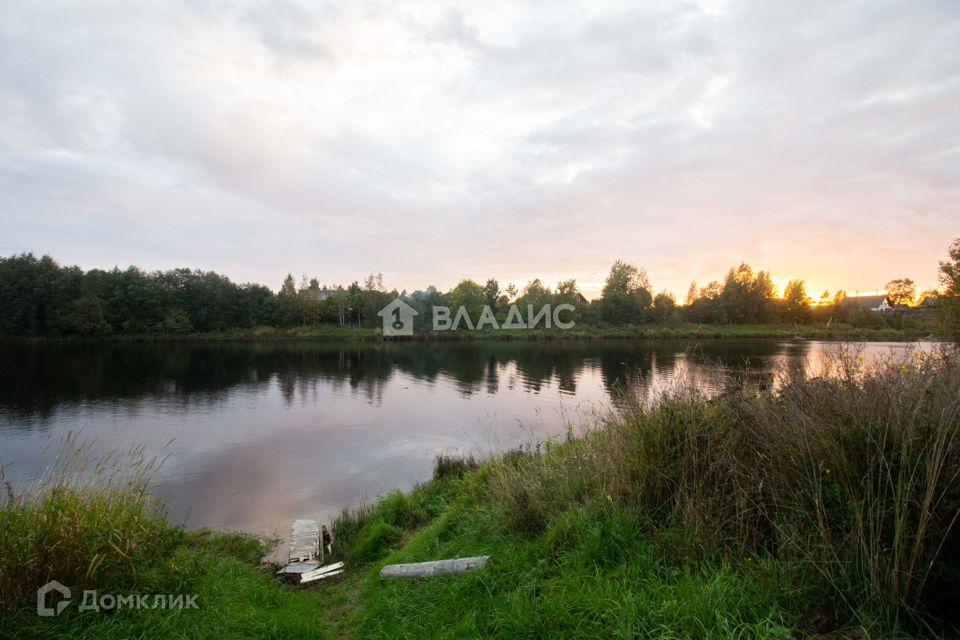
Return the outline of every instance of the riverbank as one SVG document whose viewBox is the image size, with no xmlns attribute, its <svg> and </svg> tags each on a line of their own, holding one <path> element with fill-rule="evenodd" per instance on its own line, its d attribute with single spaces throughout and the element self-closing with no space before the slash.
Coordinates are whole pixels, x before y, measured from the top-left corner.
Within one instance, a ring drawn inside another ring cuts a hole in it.
<svg viewBox="0 0 960 640">
<path fill-rule="evenodd" d="M 960 536 L 954 525 L 960 504 L 960 362 L 951 354 L 919 355 L 863 370 L 856 360 L 835 363 L 834 377 L 795 381 L 775 397 L 749 388 L 709 400 L 692 391 L 678 392 L 652 406 L 628 401 L 585 433 L 482 461 L 444 456 L 438 460 L 432 479 L 408 494 L 395 492 L 366 507 L 346 513 L 334 522 L 336 554 L 348 565 L 344 579 L 305 589 L 283 586 L 257 560 L 269 544 L 244 535 L 183 531 L 165 524 L 161 507 L 148 497 L 150 462 L 135 454 L 77 484 L 64 467 L 33 493 L 9 486 L 0 513 L 0 636 L 6 638 L 74 637 L 389 638 L 830 637 L 934 637 L 956 633 L 955 595 L 960 587 Z M 78 601 L 84 588 L 106 593 L 195 594 L 199 609 L 79 611 L 73 606 L 54 618 L 36 617 L 35 587 L 53 578 L 71 587 Z M 376 576 L 382 564 L 483 554 L 492 556 L 486 570 L 462 576 L 383 584 Z"/>
<path fill-rule="evenodd" d="M 779 325 L 712 325 L 685 323 L 662 325 L 597 326 L 585 324 L 568 330 L 550 329 L 517 330 L 507 329 L 472 331 L 453 331 L 417 333 L 408 337 L 384 337 L 380 328 L 344 327 L 333 325 L 317 325 L 285 328 L 265 327 L 185 334 L 122 334 L 83 338 L 74 336 L 8 337 L 9 341 L 45 343 L 100 342 L 109 343 L 251 341 L 327 341 L 331 342 L 428 341 L 507 340 L 672 339 L 756 338 L 864 341 L 913 341 L 921 339 L 936 339 L 938 325 L 931 319 L 910 319 L 901 328 L 881 327 L 860 327 L 838 323 L 831 324 Z"/>
</svg>

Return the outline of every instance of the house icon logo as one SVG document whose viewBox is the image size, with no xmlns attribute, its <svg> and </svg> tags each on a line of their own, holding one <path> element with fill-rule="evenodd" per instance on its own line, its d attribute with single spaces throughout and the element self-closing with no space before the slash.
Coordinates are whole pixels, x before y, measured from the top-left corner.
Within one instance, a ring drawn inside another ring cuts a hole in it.
<svg viewBox="0 0 960 640">
<path fill-rule="evenodd" d="M 408 336 L 413 335 L 413 317 L 419 313 L 411 306 L 398 297 L 378 312 L 378 314 L 382 319 L 382 328 L 384 336 Z"/>
<path fill-rule="evenodd" d="M 71 596 L 71 590 L 54 579 L 41 587 L 37 591 L 37 615 L 43 617 L 52 617 L 60 614 L 68 606 Z M 56 605 L 56 609 L 46 606 L 46 595 L 52 591 L 58 592 L 64 599 L 60 601 Z"/>
</svg>

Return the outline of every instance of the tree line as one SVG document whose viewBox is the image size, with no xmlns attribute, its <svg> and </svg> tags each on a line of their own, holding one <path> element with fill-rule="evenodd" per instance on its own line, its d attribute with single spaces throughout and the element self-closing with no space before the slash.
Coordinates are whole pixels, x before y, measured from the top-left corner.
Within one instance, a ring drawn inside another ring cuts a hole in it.
<svg viewBox="0 0 960 640">
<path fill-rule="evenodd" d="M 856 305 L 844 304 L 845 292 L 824 292 L 816 302 L 807 294 L 804 280 L 791 280 L 779 298 L 769 273 L 744 263 L 730 269 L 724 278 L 701 287 L 692 282 L 682 304 L 668 291 L 655 292 L 645 269 L 619 260 L 612 265 L 599 298 L 588 303 L 579 295 L 576 280 L 561 281 L 553 289 L 535 278 L 520 290 L 512 283 L 503 288 L 494 277 L 482 284 L 467 278 L 445 293 L 432 286 L 412 292 L 385 289 L 381 273 L 347 285 L 321 286 L 319 279 L 303 277 L 299 284 L 288 274 L 277 293 L 260 284 L 238 284 L 212 271 L 184 269 L 148 272 L 137 267 L 83 270 L 76 266 L 60 266 L 52 257 L 26 253 L 0 259 L 0 335 L 12 336 L 142 334 L 179 334 L 270 326 L 285 327 L 322 324 L 375 327 L 381 324 L 377 312 L 399 295 L 417 310 L 417 330 L 429 330 L 434 306 L 465 307 L 471 318 L 477 319 L 484 306 L 490 306 L 501 321 L 513 303 L 521 307 L 568 304 L 575 308 L 574 319 L 580 324 L 617 326 L 656 323 L 742 324 L 840 322 L 859 324 L 878 323 L 881 319 Z M 949 247 L 947 260 L 940 263 L 942 292 L 924 292 L 920 297 L 936 296 L 948 329 L 960 332 L 960 237 Z M 917 297 L 913 281 L 902 277 L 887 284 L 889 298 L 899 305 L 911 302 Z"/>
</svg>

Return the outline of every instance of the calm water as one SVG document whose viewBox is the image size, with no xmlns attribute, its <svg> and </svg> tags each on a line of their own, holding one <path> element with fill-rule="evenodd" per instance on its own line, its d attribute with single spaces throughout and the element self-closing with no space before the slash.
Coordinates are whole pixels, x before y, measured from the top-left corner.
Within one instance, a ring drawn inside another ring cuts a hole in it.
<svg viewBox="0 0 960 640">
<path fill-rule="evenodd" d="M 793 364 L 811 369 L 839 346 L 831 343 L 726 340 L 714 341 L 393 344 L 374 346 L 291 343 L 172 345 L 0 345 L 0 455 L 6 478 L 20 484 L 43 473 L 64 434 L 77 430 L 101 452 L 142 443 L 150 453 L 170 455 L 162 474 L 161 492 L 167 497 L 172 517 L 192 527 L 203 525 L 268 533 L 286 532 L 291 520 L 301 516 L 328 519 L 334 512 L 395 488 L 407 488 L 431 475 L 433 457 L 438 452 L 487 453 L 558 434 L 610 405 L 626 385 L 651 398 L 671 384 L 686 382 L 714 391 L 730 373 L 763 385 L 772 385 L 776 368 Z M 916 345 L 873 343 L 864 347 L 869 355 L 912 351 Z"/>
</svg>

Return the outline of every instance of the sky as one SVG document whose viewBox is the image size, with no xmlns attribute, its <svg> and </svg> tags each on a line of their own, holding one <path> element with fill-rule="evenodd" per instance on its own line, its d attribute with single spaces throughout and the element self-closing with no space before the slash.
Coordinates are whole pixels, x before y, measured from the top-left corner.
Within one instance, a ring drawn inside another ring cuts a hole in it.
<svg viewBox="0 0 960 640">
<path fill-rule="evenodd" d="M 381 271 L 388 289 L 449 288 L 464 277 L 522 284 L 533 276 L 550 283 L 574 277 L 587 297 L 596 296 L 614 259 L 645 267 L 655 290 L 669 289 L 682 299 L 692 279 L 703 285 L 742 261 L 771 272 L 777 284 L 802 276 L 814 298 L 824 289 L 873 292 L 895 277 L 911 277 L 921 289 L 937 285 L 937 262 L 960 231 L 960 2 L 950 0 L 597 2 L 267 1 L 69 2 L 0 0 L 0 256 L 29 251 L 86 268 L 138 265 L 148 270 L 192 266 L 278 289 L 287 272 L 344 284 Z"/>
</svg>

